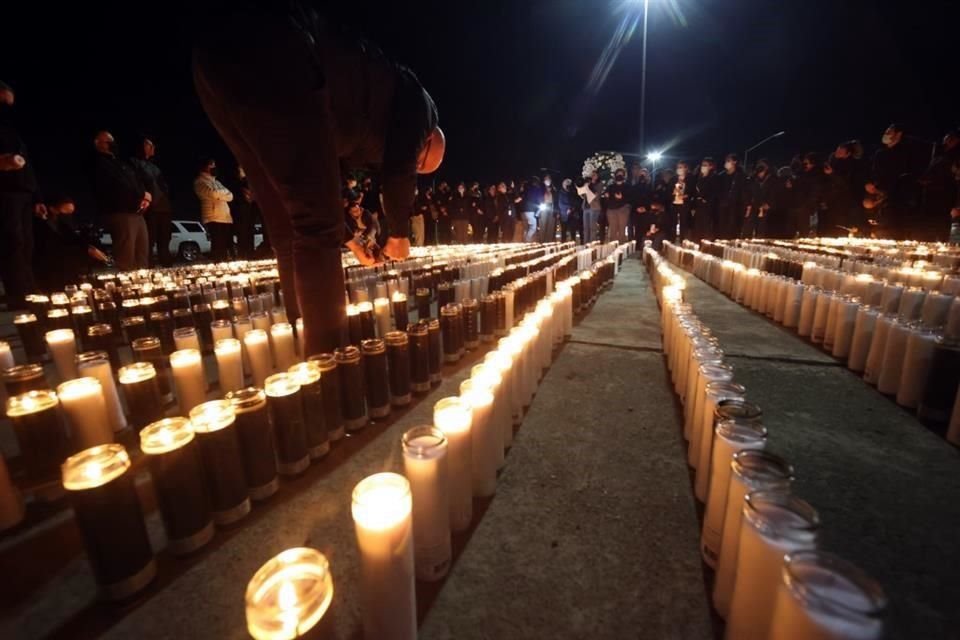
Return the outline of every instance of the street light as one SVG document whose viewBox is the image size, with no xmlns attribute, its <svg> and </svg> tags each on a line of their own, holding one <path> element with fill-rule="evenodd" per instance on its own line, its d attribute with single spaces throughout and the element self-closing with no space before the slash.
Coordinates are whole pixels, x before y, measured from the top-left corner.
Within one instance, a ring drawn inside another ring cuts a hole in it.
<svg viewBox="0 0 960 640">
<path fill-rule="evenodd" d="M 658 151 L 652 151 L 647 154 L 647 158 L 652 162 L 652 166 L 654 173 L 656 170 L 657 164 L 663 156 L 662 152 Z"/>
<path fill-rule="evenodd" d="M 747 166 L 747 159 L 750 152 L 758 148 L 769 141 L 784 135 L 786 131 L 780 131 L 765 138 L 745 151 L 744 156 L 743 163 L 743 167 L 746 168 Z"/>
</svg>

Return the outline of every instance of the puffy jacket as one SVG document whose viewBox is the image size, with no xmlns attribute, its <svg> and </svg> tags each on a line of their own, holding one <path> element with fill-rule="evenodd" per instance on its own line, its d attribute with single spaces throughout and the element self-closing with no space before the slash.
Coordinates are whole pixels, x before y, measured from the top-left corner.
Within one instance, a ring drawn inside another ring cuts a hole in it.
<svg viewBox="0 0 960 640">
<path fill-rule="evenodd" d="M 229 202 L 233 201 L 233 194 L 221 183 L 215 177 L 205 174 L 201 174 L 194 180 L 194 190 L 201 204 L 201 218 L 204 223 L 224 223 L 229 224 L 233 222 L 230 212 Z"/>
</svg>

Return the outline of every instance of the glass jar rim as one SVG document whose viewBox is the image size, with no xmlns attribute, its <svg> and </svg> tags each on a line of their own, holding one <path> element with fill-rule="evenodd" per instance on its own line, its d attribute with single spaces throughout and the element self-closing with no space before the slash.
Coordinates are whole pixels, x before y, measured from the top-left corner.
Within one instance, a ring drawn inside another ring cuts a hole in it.
<svg viewBox="0 0 960 640">
<path fill-rule="evenodd" d="M 793 596 L 808 606 L 830 615 L 846 619 L 853 622 L 865 620 L 878 619 L 886 609 L 888 601 L 881 585 L 854 564 L 834 554 L 819 550 L 806 550 L 789 553 L 785 556 L 782 572 L 782 578 L 785 585 Z M 819 569 L 832 575 L 829 582 L 831 587 L 836 586 L 838 578 L 847 583 L 846 587 L 856 589 L 862 599 L 859 607 L 847 601 L 831 597 L 832 589 L 820 589 L 825 585 L 817 584 L 804 575 L 804 568 Z"/>
<path fill-rule="evenodd" d="M 432 459 L 445 455 L 448 445 L 447 438 L 441 430 L 431 425 L 420 425 L 410 429 L 403 434 L 401 440 L 402 449 L 405 455 L 418 459 Z"/>
<path fill-rule="evenodd" d="M 244 413 L 256 410 L 265 405 L 266 401 L 266 395 L 263 389 L 254 386 L 250 386 L 242 389 L 231 391 L 225 394 L 225 399 L 232 403 L 237 414 Z"/>
<path fill-rule="evenodd" d="M 758 532 L 767 537 L 783 537 L 788 538 L 810 536 L 816 536 L 820 526 L 819 515 L 809 503 L 792 494 L 773 490 L 762 490 L 749 493 L 744 497 L 743 516 Z M 775 516 L 781 516 L 778 521 Z"/>
<path fill-rule="evenodd" d="M 91 489 L 105 485 L 121 475 L 131 466 L 129 455 L 123 445 L 114 443 L 95 446 L 81 451 L 67 458 L 61 466 L 62 483 L 65 489 L 73 491 Z"/>
<path fill-rule="evenodd" d="M 140 443 L 141 451 L 146 454 L 156 455 L 170 452 L 183 447 L 193 440 L 195 436 L 192 424 L 187 418 L 180 416 L 176 417 L 166 418 L 151 423 L 140 431 Z"/>
</svg>

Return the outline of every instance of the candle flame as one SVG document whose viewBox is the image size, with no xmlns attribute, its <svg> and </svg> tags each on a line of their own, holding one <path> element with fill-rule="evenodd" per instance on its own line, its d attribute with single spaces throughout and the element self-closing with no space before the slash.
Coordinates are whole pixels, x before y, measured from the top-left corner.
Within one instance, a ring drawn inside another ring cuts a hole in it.
<svg viewBox="0 0 960 640">
<path fill-rule="evenodd" d="M 283 611 L 288 611 L 296 607 L 299 599 L 295 588 L 292 582 L 288 581 L 284 581 L 281 585 L 278 592 L 277 600 L 279 608 Z"/>
<path fill-rule="evenodd" d="M 96 481 L 101 477 L 103 472 L 100 464 L 96 462 L 92 462 L 85 465 L 83 473 L 84 477 L 92 481 Z"/>
</svg>

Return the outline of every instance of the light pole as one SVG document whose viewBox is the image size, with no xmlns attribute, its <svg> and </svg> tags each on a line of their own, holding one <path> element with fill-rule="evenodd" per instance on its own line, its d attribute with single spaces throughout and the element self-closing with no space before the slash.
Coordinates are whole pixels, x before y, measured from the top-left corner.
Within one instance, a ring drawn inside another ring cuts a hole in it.
<svg viewBox="0 0 960 640">
<path fill-rule="evenodd" d="M 784 135 L 786 131 L 780 131 L 765 138 L 745 151 L 742 165 L 745 169 L 747 166 L 747 159 L 750 152 L 758 148 L 769 141 Z"/>
<path fill-rule="evenodd" d="M 645 109 L 646 75 L 647 43 L 649 0 L 643 0 L 642 51 L 641 74 L 640 122 L 640 149 L 642 152 L 645 148 Z"/>
</svg>

